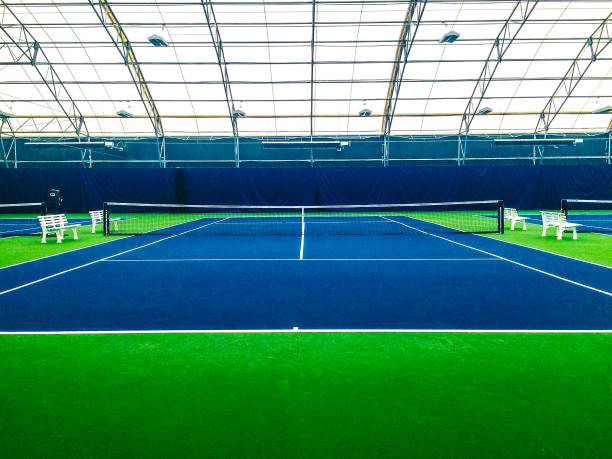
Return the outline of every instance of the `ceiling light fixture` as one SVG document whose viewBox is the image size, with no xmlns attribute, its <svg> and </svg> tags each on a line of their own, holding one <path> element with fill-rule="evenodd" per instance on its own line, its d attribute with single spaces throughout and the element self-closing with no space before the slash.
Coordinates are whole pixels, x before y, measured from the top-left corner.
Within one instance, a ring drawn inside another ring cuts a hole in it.
<svg viewBox="0 0 612 459">
<path fill-rule="evenodd" d="M 161 36 L 156 34 L 154 34 L 148 37 L 148 41 L 156 47 L 167 47 L 168 45 L 167 41 Z"/>
<path fill-rule="evenodd" d="M 456 41 L 460 36 L 460 33 L 451 30 L 443 35 L 439 42 L 442 43 L 452 43 Z"/>
<path fill-rule="evenodd" d="M 492 112 L 494 110 L 490 107 L 486 106 L 481 108 L 476 112 L 476 115 L 486 115 Z"/>
<path fill-rule="evenodd" d="M 603 114 L 612 113 L 612 106 L 606 106 L 595 109 L 591 112 L 594 114 Z"/>
</svg>

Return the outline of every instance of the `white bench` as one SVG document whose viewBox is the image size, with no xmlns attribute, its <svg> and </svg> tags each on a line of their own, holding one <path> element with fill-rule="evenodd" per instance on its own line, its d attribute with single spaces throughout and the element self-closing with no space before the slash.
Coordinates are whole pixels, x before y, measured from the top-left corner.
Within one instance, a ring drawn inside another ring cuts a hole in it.
<svg viewBox="0 0 612 459">
<path fill-rule="evenodd" d="M 104 218 L 103 211 L 104 210 L 101 210 L 97 211 L 91 211 L 89 212 L 91 219 L 92 233 L 96 233 L 96 224 L 99 223 L 103 223 Z M 118 231 L 118 226 L 117 222 L 121 219 L 119 218 L 111 218 L 110 221 L 114 223 L 115 230 Z"/>
<path fill-rule="evenodd" d="M 72 230 L 74 239 L 78 240 L 77 227 L 82 226 L 79 224 L 69 224 L 65 215 L 66 214 L 50 214 L 52 215 L 37 216 L 42 229 L 42 243 L 46 243 L 46 238 L 48 234 L 56 233 L 57 243 L 61 243 L 64 236 L 64 232 L 68 230 Z"/>
<path fill-rule="evenodd" d="M 557 228 L 557 239 L 561 241 L 564 231 L 569 230 L 573 230 L 573 239 L 578 240 L 576 228 L 581 225 L 579 224 L 567 222 L 566 215 L 561 212 L 553 212 L 541 211 L 542 219 L 542 227 L 543 225 L 542 237 L 545 237 L 548 227 L 553 227 Z"/>
<path fill-rule="evenodd" d="M 524 232 L 526 229 L 526 223 L 527 217 L 519 216 L 515 208 L 504 208 L 504 220 L 511 220 L 511 230 L 513 231 L 515 228 L 515 222 L 522 222 Z"/>
</svg>

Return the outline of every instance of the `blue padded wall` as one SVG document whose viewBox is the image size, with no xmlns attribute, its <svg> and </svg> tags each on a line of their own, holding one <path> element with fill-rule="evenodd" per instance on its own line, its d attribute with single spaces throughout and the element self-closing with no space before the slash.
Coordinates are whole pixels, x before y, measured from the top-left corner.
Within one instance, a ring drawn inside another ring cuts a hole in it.
<svg viewBox="0 0 612 459">
<path fill-rule="evenodd" d="M 554 166 L 538 166 L 447 166 L 400 167 L 256 168 L 218 168 L 168 169 L 152 168 L 86 169 L 64 168 L 42 169 L 0 169 L 0 203 L 23 202 L 35 202 L 44 200 L 49 189 L 60 187 L 64 190 L 66 210 L 83 212 L 93 209 L 99 209 L 104 201 L 164 203 L 286 205 L 396 203 L 503 199 L 507 205 L 525 209 L 559 209 L 561 198 L 612 199 L 612 165 Z"/>
</svg>

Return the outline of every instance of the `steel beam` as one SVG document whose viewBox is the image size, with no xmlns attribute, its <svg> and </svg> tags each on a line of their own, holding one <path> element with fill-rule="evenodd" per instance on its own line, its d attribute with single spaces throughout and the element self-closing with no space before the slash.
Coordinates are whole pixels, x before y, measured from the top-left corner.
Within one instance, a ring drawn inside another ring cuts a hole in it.
<svg viewBox="0 0 612 459">
<path fill-rule="evenodd" d="M 385 106 L 384 116 L 382 124 L 383 148 L 383 154 L 382 161 L 384 166 L 387 166 L 389 162 L 389 138 L 393 119 L 405 69 L 408 59 L 427 1 L 428 0 L 412 0 L 408 5 L 405 18 L 397 47 L 386 99 Z"/>
<path fill-rule="evenodd" d="M 311 50 L 310 73 L 310 120 L 310 141 L 312 142 L 313 138 L 314 116 L 314 80 L 315 58 L 315 45 L 316 23 L 316 0 L 312 0 L 312 18 L 311 41 L 310 46 Z M 312 148 L 310 148 L 310 165 L 313 166 L 314 164 L 314 153 Z"/>
<path fill-rule="evenodd" d="M 4 0 L 0 0 L 2 8 L 12 16 L 15 22 L 9 25 L 6 21 L 0 22 L 0 29 L 14 47 L 5 45 L 14 61 L 26 60 L 36 71 L 40 77 L 42 82 L 48 89 L 66 117 L 69 121 L 70 125 L 68 129 L 62 129 L 63 134 L 73 129 L 79 139 L 82 135 L 89 136 L 87 126 L 81 113 L 66 87 L 47 57 L 43 49 L 33 36 L 7 4 Z"/>
<path fill-rule="evenodd" d="M 603 51 L 612 41 L 612 13 L 610 13 L 586 40 L 581 49 L 542 110 L 540 114 L 533 134 L 536 139 L 539 133 L 546 137 L 552 123 L 577 86 L 584 77 L 593 62 L 595 62 Z M 542 163 L 544 152 L 544 147 L 534 147 L 532 157 L 533 165 L 539 160 Z M 590 58 L 585 60 L 586 57 Z M 612 126 L 612 120 L 610 126 Z"/>
<path fill-rule="evenodd" d="M 516 4 L 497 36 L 487 58 L 476 83 L 462 117 L 461 123 L 458 135 L 458 143 L 457 164 L 464 164 L 467 151 L 467 145 L 469 130 L 487 90 L 499 65 L 503 60 L 505 54 L 533 11 L 539 0 L 519 0 Z"/>
<path fill-rule="evenodd" d="M 9 166 L 9 160 L 11 155 L 11 151 L 14 151 L 14 163 L 16 168 L 16 139 L 15 134 L 13 128 L 9 119 L 4 117 L 0 117 L 0 144 L 2 152 L 2 158 L 6 168 L 10 167 Z M 3 135 L 4 127 L 8 126 L 11 134 L 8 149 L 6 148 Z"/>
<path fill-rule="evenodd" d="M 165 167 L 165 150 L 162 151 L 162 146 L 165 146 L 164 137 L 164 131 L 160 116 L 153 98 L 148 87 L 147 81 L 144 76 L 139 63 L 133 50 L 132 45 L 107 0 L 88 0 L 95 13 L 111 40 L 123 59 L 124 63 L 128 69 L 149 118 L 152 124 L 157 141 L 157 148 L 160 167 Z M 106 22 L 110 20 L 110 25 Z"/>
<path fill-rule="evenodd" d="M 222 81 L 232 125 L 234 149 L 235 167 L 240 167 L 239 142 L 239 136 L 237 120 L 234 115 L 235 109 L 226 62 L 224 54 L 223 44 L 213 7 L 213 3 L 209 0 L 200 0 L 207 20 L 208 27 L 211 37 L 212 43 L 214 47 L 221 74 Z"/>
</svg>

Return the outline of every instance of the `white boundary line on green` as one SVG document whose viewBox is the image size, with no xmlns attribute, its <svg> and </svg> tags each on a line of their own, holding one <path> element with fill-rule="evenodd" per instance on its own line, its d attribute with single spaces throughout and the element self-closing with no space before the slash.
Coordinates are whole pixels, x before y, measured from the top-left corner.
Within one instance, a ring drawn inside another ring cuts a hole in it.
<svg viewBox="0 0 612 459">
<path fill-rule="evenodd" d="M 471 333 L 478 334 L 612 334 L 612 329 L 594 330 L 516 329 L 467 329 L 304 329 L 294 328 L 292 329 L 245 329 L 205 330 L 192 329 L 180 330 L 103 330 L 47 331 L 0 331 L 0 336 L 5 335 L 102 335 L 125 334 L 244 334 L 261 334 L 278 333 L 282 334 L 301 333 L 423 333 L 433 334 L 454 333 L 467 334 Z"/>
<path fill-rule="evenodd" d="M 41 260 L 57 256 L 72 253 L 81 250 L 96 247 L 101 245 L 119 241 L 120 240 L 124 240 L 128 238 L 134 236 L 117 236 L 117 239 L 108 240 L 103 242 L 98 243 L 87 246 L 77 248 L 63 252 L 58 253 L 30 260 L 28 260 L 10 265 L 2 267 L 0 269 L 1 270 Z M 18 236 L 11 236 L 14 237 L 20 237 Z M 8 239 L 7 237 L 3 239 Z"/>
<path fill-rule="evenodd" d="M 609 269 L 612 269 L 612 266 L 608 266 L 604 265 L 594 262 L 573 257 L 566 255 L 553 252 L 550 252 L 546 250 L 513 242 L 502 239 L 498 239 L 494 237 L 480 234 L 475 234 L 476 236 L 486 238 L 492 240 L 514 245 L 534 250 L 548 254 L 556 255 L 557 256 L 570 259 L 581 262 L 601 267 Z"/>
<path fill-rule="evenodd" d="M 612 292 L 610 292 L 600 289 L 560 276 L 554 274 L 504 257 L 495 254 L 484 250 L 480 249 L 434 234 L 425 231 L 391 219 L 387 217 L 382 217 L 391 221 L 427 235 L 444 240 L 448 242 L 474 250 L 478 252 L 483 253 L 522 267 L 571 284 L 596 292 L 612 297 Z"/>
<path fill-rule="evenodd" d="M 74 267 L 24 284 L 0 292 L 0 296 L 41 282 L 58 276 L 76 270 L 107 260 L 114 257 L 140 249 L 188 233 L 216 223 L 218 222 L 215 221 L 202 226 L 185 231 L 184 232 L 161 239 L 142 245 L 102 258 L 95 260 L 91 262 Z M 226 219 L 222 219 L 217 221 L 222 221 Z"/>
</svg>

